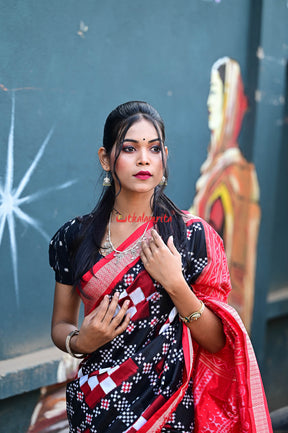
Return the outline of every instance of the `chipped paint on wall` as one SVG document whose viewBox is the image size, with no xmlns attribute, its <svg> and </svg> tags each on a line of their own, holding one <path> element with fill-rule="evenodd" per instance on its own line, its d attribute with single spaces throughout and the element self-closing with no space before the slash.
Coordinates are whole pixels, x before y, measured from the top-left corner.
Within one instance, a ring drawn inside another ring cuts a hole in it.
<svg viewBox="0 0 288 433">
<path fill-rule="evenodd" d="M 263 47 L 259 46 L 257 50 L 256 55 L 257 56 L 259 60 L 264 61 L 270 62 L 284 66 L 286 65 L 287 61 L 284 57 L 282 58 L 277 58 L 273 56 L 266 54 L 265 53 Z"/>
<path fill-rule="evenodd" d="M 88 26 L 84 23 L 85 22 L 81 20 L 80 22 L 80 26 L 78 32 L 77 30 L 77 35 L 81 37 L 81 38 L 85 38 L 85 33 L 88 32 Z"/>
</svg>

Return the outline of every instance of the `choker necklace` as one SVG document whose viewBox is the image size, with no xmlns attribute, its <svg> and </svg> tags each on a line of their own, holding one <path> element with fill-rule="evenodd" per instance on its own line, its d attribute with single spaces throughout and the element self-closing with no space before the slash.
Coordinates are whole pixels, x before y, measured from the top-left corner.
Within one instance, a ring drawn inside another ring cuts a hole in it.
<svg viewBox="0 0 288 433">
<path fill-rule="evenodd" d="M 108 232 L 106 240 L 101 250 L 107 255 L 114 251 L 116 257 L 119 259 L 123 256 L 128 255 L 126 254 L 131 254 L 132 258 L 135 259 L 138 255 L 141 242 L 146 239 L 145 235 L 148 228 L 149 222 L 148 222 L 144 231 L 140 238 L 130 247 L 122 251 L 121 250 L 117 250 L 114 246 L 111 239 L 111 224 L 112 212 L 110 215 L 108 226 Z"/>
</svg>

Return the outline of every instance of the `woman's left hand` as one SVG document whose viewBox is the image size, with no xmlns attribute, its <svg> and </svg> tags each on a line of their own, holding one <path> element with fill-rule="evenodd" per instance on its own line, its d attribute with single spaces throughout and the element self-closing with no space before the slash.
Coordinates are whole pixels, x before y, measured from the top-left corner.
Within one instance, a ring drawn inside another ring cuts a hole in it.
<svg viewBox="0 0 288 433">
<path fill-rule="evenodd" d="M 142 249 L 140 256 L 144 266 L 150 276 L 160 283 L 169 293 L 169 287 L 173 288 L 174 284 L 179 282 L 179 278 L 184 278 L 182 272 L 182 265 L 181 256 L 173 242 L 173 236 L 168 237 L 167 246 L 154 228 L 151 232 L 153 238 L 148 241 L 143 241 L 141 245 Z"/>
</svg>

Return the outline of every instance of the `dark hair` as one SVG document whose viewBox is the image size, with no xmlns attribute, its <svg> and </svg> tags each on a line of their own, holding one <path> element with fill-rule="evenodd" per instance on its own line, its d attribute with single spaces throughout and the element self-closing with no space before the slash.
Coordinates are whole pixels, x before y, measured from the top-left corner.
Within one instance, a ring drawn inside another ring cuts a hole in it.
<svg viewBox="0 0 288 433">
<path fill-rule="evenodd" d="M 104 188 L 96 206 L 87 219 L 83 219 L 83 225 L 76 243 L 73 254 L 74 282 L 74 286 L 80 287 L 81 278 L 89 269 L 91 270 L 96 261 L 110 216 L 113 209 L 115 198 L 115 189 L 114 180 L 112 179 L 112 186 Z M 116 150 L 114 164 L 112 171 L 121 186 L 115 170 L 116 163 L 121 151 L 123 145 L 123 141 L 130 127 L 135 123 L 143 119 L 150 121 L 154 126 L 158 134 L 159 140 L 161 144 L 162 160 L 165 178 L 168 178 L 168 173 L 165 161 L 164 154 L 165 129 L 163 121 L 156 109 L 146 102 L 136 101 L 131 101 L 120 105 L 111 112 L 107 118 L 104 126 L 103 143 L 107 155 L 110 155 L 114 145 L 116 145 Z M 169 237 L 172 233 L 174 242 L 178 250 L 185 247 L 186 231 L 183 219 L 183 214 L 167 196 L 163 192 L 165 185 L 158 185 L 154 190 L 151 206 L 154 217 L 167 215 L 165 222 L 158 217 L 157 228 L 165 243 Z"/>
<path fill-rule="evenodd" d="M 223 84 L 224 85 L 225 85 L 226 71 L 226 61 L 223 65 L 222 63 L 218 69 L 218 72 L 221 80 Z"/>
</svg>

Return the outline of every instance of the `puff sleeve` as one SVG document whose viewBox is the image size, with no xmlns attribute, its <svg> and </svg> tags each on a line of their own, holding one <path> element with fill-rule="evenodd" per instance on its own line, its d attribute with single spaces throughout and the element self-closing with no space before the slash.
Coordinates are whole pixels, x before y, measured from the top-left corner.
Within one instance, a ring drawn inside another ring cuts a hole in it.
<svg viewBox="0 0 288 433">
<path fill-rule="evenodd" d="M 55 234 L 52 238 L 49 245 L 49 262 L 51 266 L 55 273 L 55 280 L 60 283 L 70 285 L 74 284 L 73 272 L 72 259 L 72 254 L 73 244 L 79 230 L 79 223 L 76 217 L 75 219 L 69 221 L 60 228 Z"/>
</svg>

